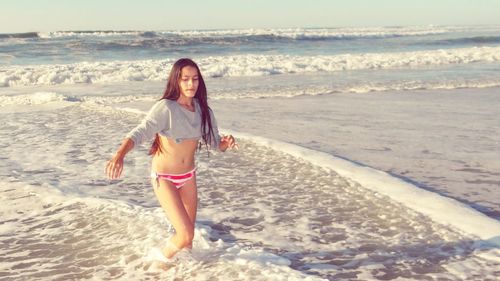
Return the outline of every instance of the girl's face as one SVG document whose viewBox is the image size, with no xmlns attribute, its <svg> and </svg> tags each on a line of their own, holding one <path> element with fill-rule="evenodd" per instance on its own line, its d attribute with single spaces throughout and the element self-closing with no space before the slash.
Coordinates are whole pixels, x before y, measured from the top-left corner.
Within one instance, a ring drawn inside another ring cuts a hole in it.
<svg viewBox="0 0 500 281">
<path fill-rule="evenodd" d="M 182 95 L 186 97 L 193 98 L 195 95 L 197 91 L 199 84 L 199 79 L 198 72 L 196 68 L 191 66 L 186 66 L 181 69 L 181 76 L 179 82 L 179 87 L 181 91 L 181 95 Z"/>
</svg>

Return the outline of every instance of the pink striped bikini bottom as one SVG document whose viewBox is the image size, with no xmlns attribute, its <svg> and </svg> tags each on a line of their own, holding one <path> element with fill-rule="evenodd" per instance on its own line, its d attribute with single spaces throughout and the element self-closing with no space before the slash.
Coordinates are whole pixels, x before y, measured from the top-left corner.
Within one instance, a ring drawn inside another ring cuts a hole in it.
<svg viewBox="0 0 500 281">
<path fill-rule="evenodd" d="M 196 174 L 196 168 L 194 168 L 190 171 L 185 173 L 179 174 L 162 173 L 158 173 L 154 171 L 151 172 L 151 178 L 156 180 L 161 179 L 162 179 L 166 180 L 170 182 L 178 189 L 179 189 L 188 181 L 193 178 Z"/>
</svg>

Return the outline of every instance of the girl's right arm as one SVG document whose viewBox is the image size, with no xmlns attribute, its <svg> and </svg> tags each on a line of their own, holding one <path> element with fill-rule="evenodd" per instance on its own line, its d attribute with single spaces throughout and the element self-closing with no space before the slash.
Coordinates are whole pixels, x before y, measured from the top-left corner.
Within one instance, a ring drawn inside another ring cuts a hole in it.
<svg viewBox="0 0 500 281">
<path fill-rule="evenodd" d="M 106 168 L 106 173 L 109 179 L 115 179 L 119 178 L 123 170 L 123 161 L 126 154 L 131 150 L 145 141 L 150 139 L 158 132 L 162 130 L 168 129 L 170 120 L 169 108 L 168 108 L 166 100 L 160 100 L 153 106 L 141 123 L 128 134 L 115 154 L 110 161 L 108 161 Z"/>
<path fill-rule="evenodd" d="M 134 145 L 134 141 L 130 138 L 125 138 L 117 151 L 110 161 L 108 161 L 106 168 L 106 173 L 109 179 L 115 179 L 119 178 L 123 170 L 123 164 L 125 155 L 131 150 L 133 149 Z"/>
<path fill-rule="evenodd" d="M 130 138 L 137 147 L 144 142 L 150 140 L 160 131 L 169 129 L 170 119 L 170 111 L 167 104 L 167 100 L 160 100 L 154 105 L 139 125 L 127 134 L 125 138 Z"/>
</svg>

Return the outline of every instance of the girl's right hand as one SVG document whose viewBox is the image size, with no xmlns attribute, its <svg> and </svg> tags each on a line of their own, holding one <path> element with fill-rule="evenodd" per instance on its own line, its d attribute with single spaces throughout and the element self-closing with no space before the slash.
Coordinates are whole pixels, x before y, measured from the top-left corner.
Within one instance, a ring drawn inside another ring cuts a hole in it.
<svg viewBox="0 0 500 281">
<path fill-rule="evenodd" d="M 123 164 L 125 155 L 134 147 L 134 143 L 132 139 L 128 138 L 125 138 L 120 147 L 116 152 L 112 159 L 108 161 L 105 169 L 105 172 L 109 179 L 118 179 L 120 176 L 123 170 Z"/>
<path fill-rule="evenodd" d="M 120 176 L 123 170 L 123 157 L 119 157 L 115 155 L 110 161 L 108 161 L 106 168 L 106 173 L 109 179 L 118 179 Z"/>
</svg>

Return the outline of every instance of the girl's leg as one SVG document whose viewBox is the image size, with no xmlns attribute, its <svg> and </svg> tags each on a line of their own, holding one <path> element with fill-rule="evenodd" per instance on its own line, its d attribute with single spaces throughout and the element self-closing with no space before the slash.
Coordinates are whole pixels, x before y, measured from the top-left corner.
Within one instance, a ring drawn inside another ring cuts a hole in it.
<svg viewBox="0 0 500 281">
<path fill-rule="evenodd" d="M 194 234 L 194 225 L 184 206 L 179 190 L 169 182 L 161 179 L 157 180 L 152 180 L 155 194 L 161 206 L 165 212 L 169 220 L 172 224 L 175 230 L 175 235 L 170 239 L 169 243 L 173 243 L 175 247 L 167 246 L 163 251 L 164 255 L 168 258 L 172 257 L 180 249 L 191 245 Z"/>
<path fill-rule="evenodd" d="M 197 189 L 196 176 L 195 176 L 184 184 L 180 190 L 179 188 L 179 193 L 185 209 L 189 217 L 193 227 L 193 234 L 196 220 L 197 208 L 198 201 L 197 194 Z M 186 247 L 192 248 L 192 243 Z"/>
</svg>

